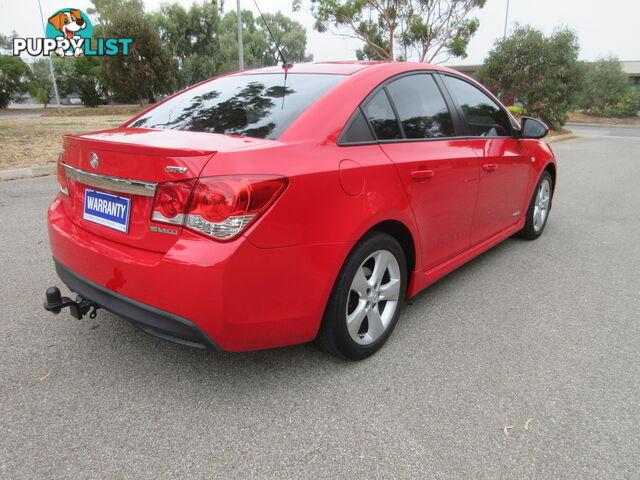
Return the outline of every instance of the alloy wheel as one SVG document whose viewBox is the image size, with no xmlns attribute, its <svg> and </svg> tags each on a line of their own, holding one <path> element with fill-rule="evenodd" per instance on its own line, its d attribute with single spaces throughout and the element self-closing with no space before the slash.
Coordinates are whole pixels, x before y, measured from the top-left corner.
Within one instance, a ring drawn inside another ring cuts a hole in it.
<svg viewBox="0 0 640 480">
<path fill-rule="evenodd" d="M 383 336 L 391 322 L 397 309 L 401 291 L 401 274 L 399 265 L 395 256 L 389 250 L 378 250 L 367 257 L 357 270 L 351 284 L 346 309 L 346 322 L 348 331 L 353 341 L 360 345 L 368 345 L 373 343 Z"/>
<path fill-rule="evenodd" d="M 535 199 L 533 215 L 533 227 L 536 232 L 540 232 L 544 226 L 548 216 L 551 196 L 551 187 L 549 179 L 545 178 L 538 187 Z"/>
</svg>

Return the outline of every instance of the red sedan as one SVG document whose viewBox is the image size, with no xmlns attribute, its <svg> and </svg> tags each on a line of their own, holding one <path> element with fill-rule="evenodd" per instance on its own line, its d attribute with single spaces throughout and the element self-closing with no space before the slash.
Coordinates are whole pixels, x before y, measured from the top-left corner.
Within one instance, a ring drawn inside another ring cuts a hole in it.
<svg viewBox="0 0 640 480">
<path fill-rule="evenodd" d="M 50 241 L 58 276 L 79 298 L 62 298 L 55 287 L 48 289 L 46 308 L 57 313 L 67 305 L 78 318 L 100 306 L 124 317 L 151 334 L 186 345 L 233 351 L 269 348 L 312 341 L 343 357 L 358 360 L 374 353 L 386 342 L 398 321 L 404 301 L 444 275 L 513 234 L 532 240 L 542 234 L 549 214 L 557 169 L 552 151 L 541 139 L 548 131 L 544 124 L 528 117 L 519 124 L 488 91 L 472 79 L 446 68 L 414 63 L 319 63 L 296 65 L 286 71 L 277 66 L 218 77 L 174 95 L 113 130 L 65 137 L 57 174 L 61 190 L 48 211 Z"/>
</svg>

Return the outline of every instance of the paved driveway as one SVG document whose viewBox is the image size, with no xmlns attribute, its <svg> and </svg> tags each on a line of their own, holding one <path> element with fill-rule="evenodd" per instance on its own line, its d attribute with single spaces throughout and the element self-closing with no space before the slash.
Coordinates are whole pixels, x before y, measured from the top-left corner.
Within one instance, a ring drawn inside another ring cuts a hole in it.
<svg viewBox="0 0 640 480">
<path fill-rule="evenodd" d="M 639 422 L 640 374 L 640 138 L 595 136 L 555 145 L 561 173 L 554 207 L 545 236 L 534 242 L 510 239 L 415 297 L 387 346 L 374 357 L 359 363 L 342 363 L 308 345 L 246 354 L 212 353 L 184 348 L 149 337 L 115 316 L 102 311 L 96 320 L 76 321 L 67 315 L 46 315 L 40 307 L 46 286 L 56 283 L 45 234 L 45 209 L 56 188 L 52 177 L 0 183 L 0 246 L 2 301 L 0 308 L 0 390 L 1 394 L 0 477 L 8 479 L 61 478 L 452 478 L 638 479 L 640 468 Z"/>
</svg>

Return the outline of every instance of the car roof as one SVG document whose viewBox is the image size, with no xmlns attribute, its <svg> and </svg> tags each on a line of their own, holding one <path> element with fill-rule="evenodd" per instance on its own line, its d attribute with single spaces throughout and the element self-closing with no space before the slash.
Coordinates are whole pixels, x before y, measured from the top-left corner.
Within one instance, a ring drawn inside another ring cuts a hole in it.
<svg viewBox="0 0 640 480">
<path fill-rule="evenodd" d="M 372 62 L 318 62 L 314 63 L 303 63 L 295 64 L 288 69 L 288 73 L 307 73 L 330 74 L 336 74 L 349 75 L 356 72 L 371 66 Z M 237 73 L 241 74 L 251 74 L 280 73 L 284 72 L 282 66 L 278 65 L 242 71 Z"/>
<path fill-rule="evenodd" d="M 305 73 L 351 75 L 362 70 L 374 68 L 377 70 L 382 70 L 389 69 L 398 72 L 398 66 L 402 70 L 410 71 L 415 70 L 435 70 L 460 73 L 445 67 L 430 64 L 413 62 L 360 61 L 335 61 L 331 62 L 323 62 L 303 63 L 295 64 L 288 69 L 288 73 Z M 278 65 L 242 71 L 232 74 L 235 75 L 268 74 L 279 73 L 283 72 L 283 67 Z"/>
<path fill-rule="evenodd" d="M 333 62 L 323 62 L 303 63 L 295 64 L 288 69 L 288 73 L 307 73 L 330 74 L 337 74 L 350 75 L 354 73 L 368 68 L 375 67 L 382 70 L 386 66 L 395 65 L 396 69 L 399 63 L 405 66 L 407 70 L 423 69 L 438 70 L 450 70 L 446 68 L 425 63 L 409 62 L 362 61 L 335 61 Z M 235 74 L 253 74 L 276 73 L 282 73 L 283 67 L 279 65 L 241 71 Z"/>
</svg>

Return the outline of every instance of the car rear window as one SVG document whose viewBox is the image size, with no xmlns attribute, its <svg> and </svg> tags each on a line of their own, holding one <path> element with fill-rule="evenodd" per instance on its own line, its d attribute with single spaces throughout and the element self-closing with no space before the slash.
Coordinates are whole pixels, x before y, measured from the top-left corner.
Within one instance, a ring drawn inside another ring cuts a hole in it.
<svg viewBox="0 0 640 480">
<path fill-rule="evenodd" d="M 244 136 L 258 138 L 275 139 L 308 107 L 332 87 L 344 79 L 345 75 L 325 74 L 293 74 L 289 73 L 285 82 L 285 74 L 260 74 L 236 75 L 221 77 L 196 87 L 172 98 L 149 111 L 131 123 L 129 127 L 140 128 L 182 130 Z"/>
</svg>

